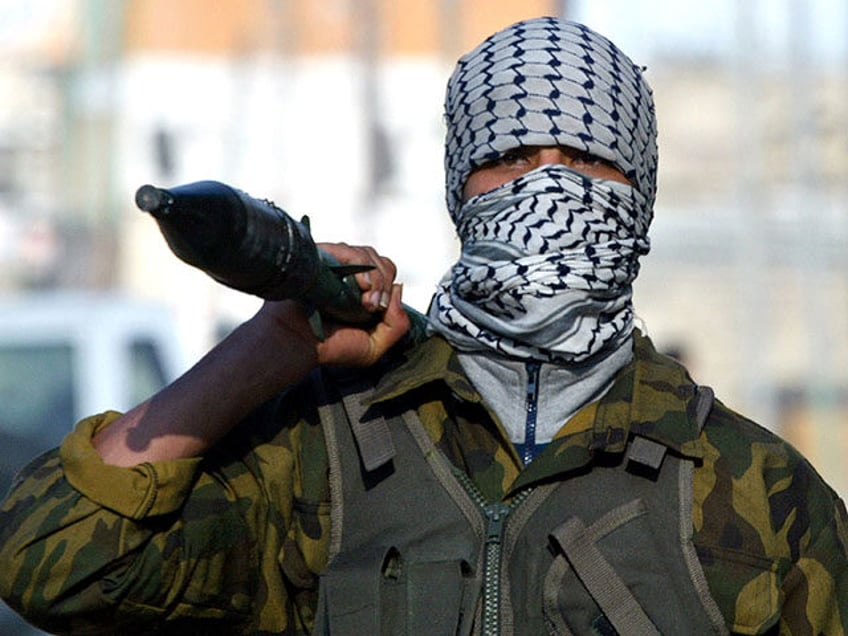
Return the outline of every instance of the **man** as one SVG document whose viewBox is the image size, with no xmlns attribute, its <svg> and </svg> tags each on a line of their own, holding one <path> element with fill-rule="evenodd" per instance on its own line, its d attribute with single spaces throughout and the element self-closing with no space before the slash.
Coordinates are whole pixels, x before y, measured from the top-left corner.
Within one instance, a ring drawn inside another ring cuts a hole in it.
<svg viewBox="0 0 848 636">
<path fill-rule="evenodd" d="M 24 470 L 1 512 L 2 597 L 36 623 L 60 632 L 305 633 L 364 634 L 672 634 L 737 633 L 840 634 L 848 632 L 848 568 L 844 505 L 804 459 L 783 441 L 726 408 L 634 329 L 630 287 L 647 250 L 656 178 L 656 131 L 651 93 L 639 68 L 605 38 L 578 24 L 543 17 L 508 26 L 461 59 L 447 87 L 447 204 L 463 244 L 462 256 L 436 291 L 429 313 L 431 336 L 421 343 L 403 337 L 409 325 L 392 263 L 369 248 L 324 246 L 343 262 L 370 262 L 376 269 L 359 277 L 364 304 L 383 318 L 371 331 L 336 325 L 318 342 L 297 302 L 269 303 L 176 383 L 127 414 L 107 413 L 82 422 L 57 450 Z"/>
</svg>

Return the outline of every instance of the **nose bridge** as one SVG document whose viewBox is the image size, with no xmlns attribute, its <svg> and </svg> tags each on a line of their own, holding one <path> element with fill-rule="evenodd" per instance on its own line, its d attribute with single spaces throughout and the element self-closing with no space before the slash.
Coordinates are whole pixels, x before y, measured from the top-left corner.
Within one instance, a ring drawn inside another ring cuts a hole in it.
<svg viewBox="0 0 848 636">
<path fill-rule="evenodd" d="M 570 161 L 569 156 L 564 152 L 562 148 L 555 146 L 550 147 L 544 147 L 540 148 L 537 158 L 538 159 L 537 163 L 540 167 L 542 165 L 559 164 L 568 165 Z"/>
</svg>

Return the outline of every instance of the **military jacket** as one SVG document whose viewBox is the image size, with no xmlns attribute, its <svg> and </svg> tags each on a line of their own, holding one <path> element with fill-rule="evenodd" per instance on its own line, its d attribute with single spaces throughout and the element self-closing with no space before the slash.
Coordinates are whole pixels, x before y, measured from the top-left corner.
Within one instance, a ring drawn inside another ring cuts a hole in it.
<svg viewBox="0 0 848 636">
<path fill-rule="evenodd" d="M 471 481 L 437 450 L 413 409 L 387 417 L 384 403 L 369 399 L 371 388 L 342 380 L 318 387 L 339 386 L 346 394 L 324 399 L 321 408 L 329 457 L 332 505 L 330 558 L 321 577 L 316 635 L 374 634 L 512 636 L 516 634 L 623 634 L 629 636 L 656 636 L 660 634 L 728 634 L 725 622 L 709 591 L 692 543 L 692 477 L 695 463 L 642 436 L 631 437 L 625 453 L 597 452 L 587 469 L 522 489 L 509 502 L 487 502 Z M 700 430 L 712 408 L 713 392 L 701 386 L 693 397 L 693 424 Z"/>
<path fill-rule="evenodd" d="M 89 440 L 118 415 L 109 413 L 83 420 L 58 449 L 37 459 L 20 474 L 0 511 L 0 593 L 9 604 L 45 630 L 66 633 L 308 634 L 317 604 L 319 576 L 326 564 L 331 541 L 329 460 L 315 396 L 306 384 L 263 406 L 204 457 L 121 468 L 103 464 Z M 848 563 L 845 506 L 798 451 L 784 441 L 717 402 L 700 432 L 686 408 L 695 386 L 682 366 L 656 353 L 648 339 L 636 335 L 634 359 L 602 399 L 583 408 L 565 424 L 548 447 L 525 469 L 504 433 L 464 375 L 454 352 L 438 337 L 391 355 L 367 372 L 376 387 L 373 398 L 385 411 L 414 409 L 434 445 L 460 473 L 466 474 L 486 501 L 508 503 L 528 487 L 579 474 L 600 453 L 622 452 L 633 435 L 655 440 L 695 464 L 692 492 L 693 544 L 712 597 L 732 633 L 848 634 Z"/>
</svg>

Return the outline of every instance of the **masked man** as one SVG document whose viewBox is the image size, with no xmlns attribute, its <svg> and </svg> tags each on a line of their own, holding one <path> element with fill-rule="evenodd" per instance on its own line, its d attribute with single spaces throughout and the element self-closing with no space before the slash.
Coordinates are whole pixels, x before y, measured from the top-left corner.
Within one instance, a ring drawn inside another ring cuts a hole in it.
<svg viewBox="0 0 848 636">
<path fill-rule="evenodd" d="M 446 202 L 462 242 L 461 257 L 438 287 L 428 314 L 430 336 L 418 342 L 404 336 L 409 324 L 392 263 L 369 248 L 324 246 L 343 262 L 371 262 L 376 269 L 358 277 L 365 306 L 383 316 L 373 330 L 331 325 L 326 339 L 318 342 L 297 302 L 269 303 L 172 386 L 127 414 L 108 413 L 83 420 L 56 451 L 37 460 L 19 476 L 0 517 L 3 598 L 32 621 L 50 630 L 128 633 L 351 634 L 843 634 L 848 632 L 848 572 L 844 505 L 802 457 L 781 439 L 729 410 L 634 328 L 631 286 L 646 252 L 658 169 L 653 99 L 640 69 L 608 40 L 579 24 L 541 17 L 497 32 L 461 59 L 447 86 Z"/>
</svg>

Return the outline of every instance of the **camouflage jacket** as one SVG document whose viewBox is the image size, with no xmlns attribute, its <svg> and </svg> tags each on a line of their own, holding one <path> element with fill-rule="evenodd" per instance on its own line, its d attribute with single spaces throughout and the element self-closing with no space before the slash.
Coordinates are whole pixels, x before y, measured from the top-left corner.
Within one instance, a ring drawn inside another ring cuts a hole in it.
<svg viewBox="0 0 848 636">
<path fill-rule="evenodd" d="M 327 453 L 313 395 L 305 386 L 263 406 L 205 457 L 122 468 L 104 465 L 90 443 L 91 435 L 117 417 L 113 412 L 82 421 L 57 450 L 38 458 L 20 474 L 0 512 L 0 592 L 10 605 L 46 630 L 64 633 L 300 634 L 309 632 L 316 608 L 318 575 L 328 559 L 330 509 Z M 623 451 L 630 433 L 649 437 L 696 461 L 693 494 L 694 543 L 711 591 L 732 633 L 848 634 L 848 538 L 844 505 L 804 458 L 785 442 L 717 402 L 700 434 L 685 406 L 695 387 L 682 366 L 656 353 L 647 339 L 636 335 L 634 359 L 602 399 L 583 408 L 559 432 L 553 442 L 526 469 L 469 382 L 450 347 L 438 337 L 394 355 L 370 371 L 378 388 L 374 399 L 391 408 L 415 408 L 429 434 L 447 457 L 467 473 L 489 501 L 506 500 L 529 485 L 555 477 L 562 479 L 589 463 L 596 451 Z"/>
</svg>

